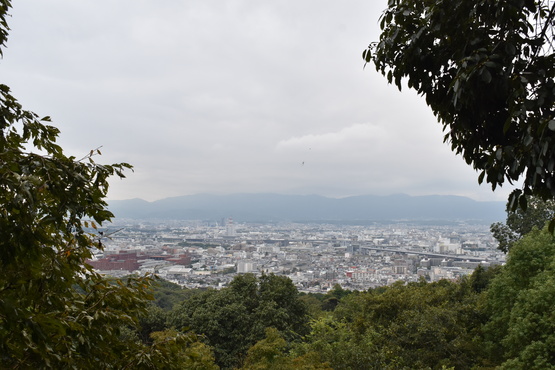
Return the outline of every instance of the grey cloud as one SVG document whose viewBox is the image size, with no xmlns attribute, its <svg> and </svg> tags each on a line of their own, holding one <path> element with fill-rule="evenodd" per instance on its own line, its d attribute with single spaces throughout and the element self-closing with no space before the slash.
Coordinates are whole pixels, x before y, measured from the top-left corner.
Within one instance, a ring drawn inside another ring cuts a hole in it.
<svg viewBox="0 0 555 370">
<path fill-rule="evenodd" d="M 459 194 L 481 199 L 502 199 L 510 188 L 494 194 L 486 187 L 477 186 L 476 175 L 442 143 L 442 131 L 420 97 L 389 87 L 370 65 L 363 71 L 362 49 L 378 37 L 378 18 L 386 2 L 357 1 L 230 1 L 202 0 L 178 1 L 122 0 L 49 1 L 31 0 L 14 3 L 11 37 L 0 67 L 2 82 L 10 85 L 25 106 L 42 115 L 50 114 L 62 131 L 61 144 L 76 156 L 103 144 L 103 161 L 127 161 L 136 167 L 127 180 L 113 182 L 110 197 L 116 199 L 139 197 L 150 200 L 177 195 L 200 193 L 260 192 L 315 193 L 336 196 L 397 193 L 420 194 Z"/>
</svg>

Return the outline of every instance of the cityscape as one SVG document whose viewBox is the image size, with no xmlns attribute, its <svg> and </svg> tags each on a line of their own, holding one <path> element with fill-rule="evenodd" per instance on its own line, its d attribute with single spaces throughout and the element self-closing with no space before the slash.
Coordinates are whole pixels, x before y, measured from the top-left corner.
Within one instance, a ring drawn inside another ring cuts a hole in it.
<svg viewBox="0 0 555 370">
<path fill-rule="evenodd" d="M 161 278 L 188 288 L 223 288 L 238 274 L 246 273 L 283 275 L 289 277 L 301 292 L 325 293 L 337 284 L 346 289 L 361 290 L 392 284 L 397 281 L 412 282 L 422 279 L 433 281 L 444 279 L 454 280 L 471 273 L 479 264 L 484 267 L 505 263 L 505 255 L 497 249 L 497 243 L 489 231 L 489 224 L 467 221 L 433 222 L 418 222 L 302 223 L 240 223 L 230 217 L 216 221 L 164 221 L 117 219 L 97 237 L 105 250 L 96 250 L 92 259 L 88 261 L 99 273 L 117 277 L 133 274 L 154 274 Z"/>
<path fill-rule="evenodd" d="M 0 7 L 0 57 L 3 69 L 0 100 L 0 369 L 322 369 L 555 369 L 555 52 L 555 1 L 282 1 L 82 2 L 2 1 Z"/>
</svg>

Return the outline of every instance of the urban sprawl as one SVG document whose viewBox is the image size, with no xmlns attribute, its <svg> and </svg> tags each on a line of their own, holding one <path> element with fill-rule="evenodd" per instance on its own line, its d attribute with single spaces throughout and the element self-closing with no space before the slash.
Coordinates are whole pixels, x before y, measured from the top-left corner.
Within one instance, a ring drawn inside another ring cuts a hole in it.
<svg viewBox="0 0 555 370">
<path fill-rule="evenodd" d="M 285 223 L 271 224 L 237 223 L 230 218 L 217 222 L 195 221 L 166 221 L 162 222 L 127 220 L 119 220 L 98 234 L 97 238 L 104 248 L 96 251 L 89 263 L 101 273 L 119 277 L 131 274 L 154 274 L 162 278 L 188 288 L 223 288 L 237 275 L 243 273 L 286 275 L 302 292 L 325 292 L 337 284 L 346 289 L 361 290 L 391 284 L 397 281 L 412 282 L 423 278 L 430 282 L 445 279 L 457 279 L 472 272 L 478 265 L 487 266 L 504 263 L 505 255 L 496 249 L 497 245 L 486 224 L 463 222 L 436 225 L 432 223 L 371 223 L 363 225 Z"/>
</svg>

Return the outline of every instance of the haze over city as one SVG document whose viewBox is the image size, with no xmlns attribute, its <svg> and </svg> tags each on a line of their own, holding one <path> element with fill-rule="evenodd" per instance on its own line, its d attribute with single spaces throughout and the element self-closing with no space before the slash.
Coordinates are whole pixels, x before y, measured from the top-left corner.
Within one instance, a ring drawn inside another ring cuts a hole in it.
<svg viewBox="0 0 555 370">
<path fill-rule="evenodd" d="M 476 173 L 444 144 L 442 129 L 421 98 L 408 91 L 399 92 L 369 65 L 365 69 L 361 54 L 368 44 L 379 39 L 378 19 L 388 1 L 281 1 L 277 2 L 193 0 L 185 2 L 61 0 L 49 1 L 30 0 L 13 4 L 9 41 L 2 60 L 2 78 L 25 108 L 44 116 L 49 115 L 61 132 L 60 144 L 71 154 L 79 158 L 100 145 L 103 155 L 96 160 L 101 163 L 128 162 L 136 168 L 123 182 L 113 178 L 109 199 L 140 198 L 151 201 L 167 197 L 200 193 L 257 193 L 314 194 L 335 197 L 365 194 L 385 195 L 395 193 L 415 195 L 440 194 L 462 195 L 478 200 L 504 200 L 512 188 L 508 186 L 493 193 L 487 183 L 479 187 Z"/>
</svg>

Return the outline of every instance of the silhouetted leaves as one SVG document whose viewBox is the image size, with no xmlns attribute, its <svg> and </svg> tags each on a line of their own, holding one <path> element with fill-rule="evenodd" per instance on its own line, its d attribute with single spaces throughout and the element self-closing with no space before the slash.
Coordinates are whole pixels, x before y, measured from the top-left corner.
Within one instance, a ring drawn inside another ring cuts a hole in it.
<svg viewBox="0 0 555 370">
<path fill-rule="evenodd" d="M 555 133 L 552 129 L 555 116 L 555 56 L 553 48 L 554 30 L 553 14 L 555 5 L 548 1 L 534 1 L 512 0 L 507 1 L 402 0 L 390 1 L 381 18 L 380 25 L 382 32 L 379 41 L 371 44 L 362 54 L 366 63 L 373 62 L 377 70 L 401 90 L 403 82 L 423 96 L 445 131 L 444 141 L 469 164 L 480 173 L 477 181 L 490 183 L 493 189 L 503 184 L 523 180 L 523 188 L 512 193 L 509 201 L 513 212 L 519 207 L 526 211 L 526 196 L 534 195 L 545 200 L 555 196 Z"/>
<path fill-rule="evenodd" d="M 526 207 L 515 208 L 511 206 L 510 201 L 507 205 L 507 218 L 505 224 L 499 222 L 492 224 L 490 229 L 493 235 L 498 241 L 498 248 L 504 252 L 507 253 L 514 243 L 535 228 L 542 229 L 549 221 L 549 231 L 553 232 L 553 227 L 555 227 L 555 201 L 549 200 L 545 201 L 538 197 L 530 197 L 520 197 L 526 202 Z"/>
</svg>

